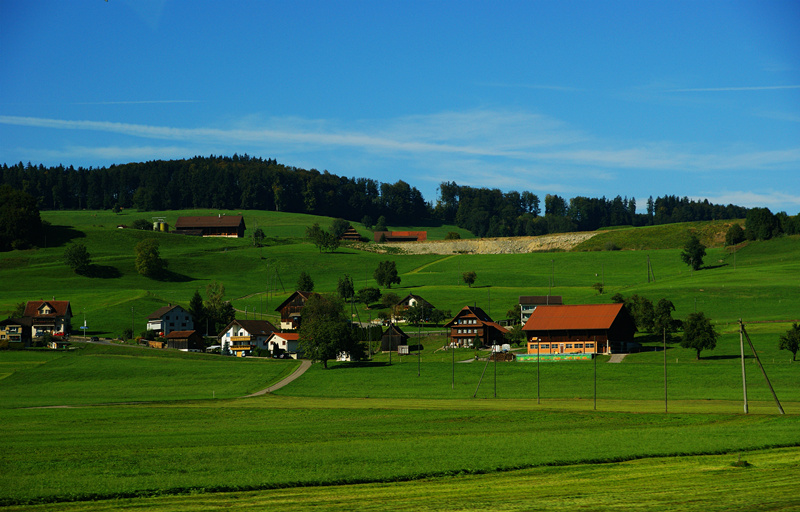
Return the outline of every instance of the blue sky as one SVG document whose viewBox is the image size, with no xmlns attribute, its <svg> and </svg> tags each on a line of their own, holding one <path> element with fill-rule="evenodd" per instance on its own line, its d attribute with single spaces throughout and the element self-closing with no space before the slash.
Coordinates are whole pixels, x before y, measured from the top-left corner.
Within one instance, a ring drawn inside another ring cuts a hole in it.
<svg viewBox="0 0 800 512">
<path fill-rule="evenodd" d="M 648 196 L 676 195 L 798 214 L 800 201 L 800 1 L 562 1 L 484 2 L 406 1 L 0 0 L 0 162 L 94 167 L 126 162 L 244 153 L 299 167 L 388 182 L 407 181 L 434 202 L 441 182 L 564 196 L 634 196 L 641 212 Z"/>
</svg>

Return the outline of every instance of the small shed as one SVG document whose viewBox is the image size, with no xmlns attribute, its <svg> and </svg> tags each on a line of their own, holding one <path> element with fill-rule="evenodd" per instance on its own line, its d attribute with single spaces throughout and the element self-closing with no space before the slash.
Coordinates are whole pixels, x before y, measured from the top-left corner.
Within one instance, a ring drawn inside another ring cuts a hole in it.
<svg viewBox="0 0 800 512">
<path fill-rule="evenodd" d="M 175 331 L 171 332 L 166 336 L 167 344 L 167 348 L 175 349 L 183 351 L 202 351 L 204 347 L 204 341 L 202 336 L 195 330 L 188 330 L 186 331 Z"/>
<path fill-rule="evenodd" d="M 387 329 L 383 333 L 381 339 L 381 352 L 397 351 L 399 346 L 403 345 L 407 345 L 407 341 L 409 338 L 399 327 L 394 324 L 390 324 Z"/>
</svg>

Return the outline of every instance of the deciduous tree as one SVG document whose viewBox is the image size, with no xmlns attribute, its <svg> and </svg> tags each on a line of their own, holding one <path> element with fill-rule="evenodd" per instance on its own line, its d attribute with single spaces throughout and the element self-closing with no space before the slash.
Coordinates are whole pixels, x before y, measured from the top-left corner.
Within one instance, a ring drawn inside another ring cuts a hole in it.
<svg viewBox="0 0 800 512">
<path fill-rule="evenodd" d="M 390 289 L 392 284 L 398 284 L 402 281 L 398 274 L 395 262 L 386 260 L 379 263 L 378 267 L 374 272 L 373 276 L 380 286 Z"/>
<path fill-rule="evenodd" d="M 366 287 L 359 290 L 357 296 L 357 300 L 365 305 L 369 310 L 369 306 L 377 302 L 381 299 L 381 293 L 379 289 L 374 287 Z"/>
<path fill-rule="evenodd" d="M 310 275 L 304 270 L 302 270 L 296 284 L 296 289 L 299 291 L 311 292 L 314 288 L 314 283 Z"/>
<path fill-rule="evenodd" d="M 682 348 L 694 349 L 696 352 L 696 358 L 700 360 L 700 354 L 702 350 L 713 350 L 716 346 L 716 342 L 719 334 L 714 328 L 710 321 L 701 311 L 697 313 L 691 313 L 684 324 L 684 332 L 682 340 L 680 344 Z"/>
<path fill-rule="evenodd" d="M 151 238 L 140 241 L 135 247 L 136 257 L 135 264 L 137 271 L 142 275 L 149 277 L 156 277 L 164 272 L 169 263 L 160 256 L 158 240 Z"/>
<path fill-rule="evenodd" d="M 65 264 L 72 269 L 75 273 L 82 274 L 87 272 L 91 265 L 91 257 L 84 244 L 78 242 L 70 244 L 65 250 L 63 257 Z"/>
<path fill-rule="evenodd" d="M 303 321 L 299 330 L 299 344 L 305 356 L 315 362 L 322 362 L 323 368 L 327 369 L 327 361 L 335 358 L 339 353 L 344 352 L 349 354 L 352 360 L 358 360 L 363 358 L 363 349 L 356 339 L 351 325 L 345 314 L 342 302 L 336 297 L 319 294 L 310 297 L 303 310 Z"/>
<path fill-rule="evenodd" d="M 337 286 L 337 292 L 339 296 L 343 299 L 347 301 L 354 297 L 354 287 L 352 278 L 347 274 L 343 278 L 339 278 Z"/>
<path fill-rule="evenodd" d="M 477 276 L 476 272 L 472 271 L 467 271 L 462 274 L 462 277 L 465 283 L 468 284 L 468 287 L 471 287 L 474 283 L 477 277 Z"/>
<path fill-rule="evenodd" d="M 703 260 L 706 254 L 706 246 L 701 243 L 699 239 L 695 234 L 691 234 L 683 249 L 681 256 L 682 261 L 690 266 L 695 270 L 702 268 Z"/>
<path fill-rule="evenodd" d="M 796 360 L 796 354 L 800 348 L 800 324 L 796 323 L 793 323 L 792 327 L 785 333 L 780 336 L 779 341 L 779 350 L 789 350 L 793 355 L 792 361 Z"/>
</svg>

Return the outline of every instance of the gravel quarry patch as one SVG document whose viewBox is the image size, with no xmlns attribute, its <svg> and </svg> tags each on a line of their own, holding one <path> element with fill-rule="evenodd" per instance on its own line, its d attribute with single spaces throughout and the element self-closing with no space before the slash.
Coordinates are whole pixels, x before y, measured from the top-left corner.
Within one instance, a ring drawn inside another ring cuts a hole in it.
<svg viewBox="0 0 800 512">
<path fill-rule="evenodd" d="M 568 250 L 596 235 L 596 232 L 583 232 L 579 233 L 565 233 L 531 237 L 487 238 L 477 239 L 392 243 L 380 244 L 389 247 L 396 248 L 408 254 L 439 254 L 443 255 L 456 254 L 517 254 L 558 250 Z"/>
</svg>

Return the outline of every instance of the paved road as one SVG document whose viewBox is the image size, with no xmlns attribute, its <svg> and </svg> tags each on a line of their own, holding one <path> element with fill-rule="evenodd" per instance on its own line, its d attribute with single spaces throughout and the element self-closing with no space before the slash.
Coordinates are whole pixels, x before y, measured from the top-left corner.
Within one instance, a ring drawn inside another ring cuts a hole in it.
<svg viewBox="0 0 800 512">
<path fill-rule="evenodd" d="M 272 392 L 287 385 L 302 375 L 307 370 L 311 367 L 311 361 L 307 360 L 302 360 L 300 366 L 290 375 L 278 382 L 267 388 L 246 396 L 244 398 L 259 396 Z"/>
</svg>

